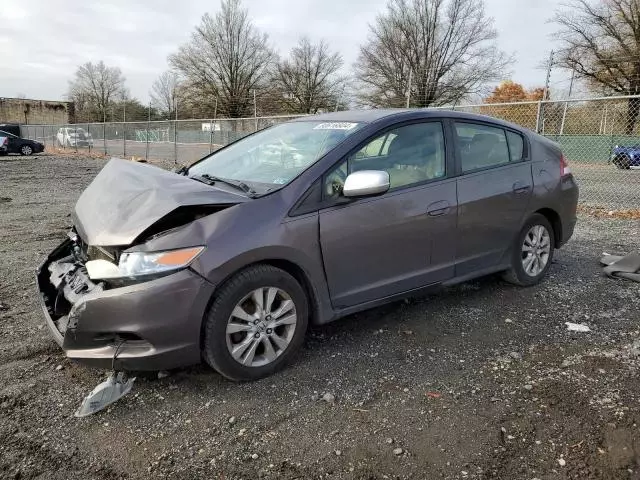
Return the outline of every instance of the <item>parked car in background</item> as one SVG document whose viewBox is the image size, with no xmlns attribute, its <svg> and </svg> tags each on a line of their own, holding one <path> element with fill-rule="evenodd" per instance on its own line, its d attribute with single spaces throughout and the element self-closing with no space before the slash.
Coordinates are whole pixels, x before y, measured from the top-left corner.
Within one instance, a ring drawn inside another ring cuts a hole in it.
<svg viewBox="0 0 640 480">
<path fill-rule="evenodd" d="M 6 155 L 8 152 L 8 138 L 5 136 L 1 136 L 0 134 L 0 155 Z"/>
<path fill-rule="evenodd" d="M 613 150 L 611 161 L 614 165 L 620 169 L 640 169 L 640 144 L 636 144 L 629 146 L 622 146 L 616 145 Z"/>
<path fill-rule="evenodd" d="M 7 138 L 7 153 L 17 153 L 23 155 L 30 155 L 44 151 L 44 144 L 40 142 L 26 138 L 23 138 L 23 132 L 21 126 L 18 124 L 0 124 L 0 134 Z"/>
<path fill-rule="evenodd" d="M 82 128 L 80 127 L 63 127 L 58 130 L 56 137 L 57 144 L 61 147 L 93 147 L 94 143 L 92 135 Z"/>
<path fill-rule="evenodd" d="M 69 358 L 100 368 L 126 370 L 162 370 L 205 361 L 223 375 L 236 381 L 262 378 L 285 366 L 301 346 L 309 323 L 321 324 L 398 299 L 501 271 L 507 281 L 523 286 L 536 285 L 548 272 L 556 250 L 571 238 L 576 220 L 578 187 L 557 143 L 515 125 L 484 116 L 435 110 L 368 110 L 304 117 L 271 127 L 234 142 L 177 173 L 113 158 L 80 196 L 73 213 L 73 229 L 37 270 L 37 283 L 47 325 Z"/>
</svg>

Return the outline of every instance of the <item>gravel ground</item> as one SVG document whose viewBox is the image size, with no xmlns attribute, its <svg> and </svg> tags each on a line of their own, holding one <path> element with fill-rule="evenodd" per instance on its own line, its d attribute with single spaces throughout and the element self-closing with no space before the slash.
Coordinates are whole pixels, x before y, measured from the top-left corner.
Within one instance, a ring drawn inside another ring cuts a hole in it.
<svg viewBox="0 0 640 480">
<path fill-rule="evenodd" d="M 264 381 L 242 384 L 230 383 L 203 366 L 175 371 L 165 378 L 138 378 L 131 393 L 102 413 L 79 420 L 72 415 L 84 396 L 106 375 L 66 361 L 44 326 L 33 283 L 33 268 L 58 243 L 70 226 L 70 210 L 81 191 L 104 164 L 104 160 L 42 156 L 38 158 L 6 157 L 0 161 L 0 434 L 0 477 L 20 479 L 211 478 L 340 478 L 375 479 L 398 478 L 603 479 L 640 479 L 640 377 L 640 284 L 603 278 L 597 260 L 601 253 L 640 251 L 640 221 L 581 219 L 574 238 L 558 255 L 547 280 L 532 289 L 515 288 L 491 277 L 447 289 L 441 293 L 368 311 L 309 332 L 303 351 L 292 367 Z M 568 332 L 566 321 L 588 324 L 591 333 Z"/>
</svg>

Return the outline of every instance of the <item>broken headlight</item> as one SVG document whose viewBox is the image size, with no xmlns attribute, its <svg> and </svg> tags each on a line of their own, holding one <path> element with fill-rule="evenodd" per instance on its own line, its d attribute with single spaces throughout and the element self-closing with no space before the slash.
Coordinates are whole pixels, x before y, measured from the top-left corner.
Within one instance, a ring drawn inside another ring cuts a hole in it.
<svg viewBox="0 0 640 480">
<path fill-rule="evenodd" d="M 126 252 L 121 255 L 118 266 L 105 260 L 96 260 L 87 262 L 86 266 L 89 276 L 93 280 L 100 280 L 132 278 L 159 275 L 186 268 L 203 251 L 205 247 L 191 247 L 189 248 L 158 252 Z"/>
</svg>

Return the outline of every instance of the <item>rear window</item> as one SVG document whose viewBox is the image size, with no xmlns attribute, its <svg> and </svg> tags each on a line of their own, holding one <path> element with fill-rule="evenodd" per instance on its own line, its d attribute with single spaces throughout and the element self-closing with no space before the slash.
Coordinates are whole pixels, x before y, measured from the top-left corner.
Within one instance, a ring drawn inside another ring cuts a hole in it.
<svg viewBox="0 0 640 480">
<path fill-rule="evenodd" d="M 524 140 L 521 135 L 507 130 L 506 134 L 510 152 L 510 157 L 512 162 L 516 162 L 522 160 L 524 156 Z"/>
<path fill-rule="evenodd" d="M 20 127 L 19 125 L 4 124 L 0 124 L 0 131 L 8 133 L 12 135 L 19 137 L 21 136 Z"/>
</svg>

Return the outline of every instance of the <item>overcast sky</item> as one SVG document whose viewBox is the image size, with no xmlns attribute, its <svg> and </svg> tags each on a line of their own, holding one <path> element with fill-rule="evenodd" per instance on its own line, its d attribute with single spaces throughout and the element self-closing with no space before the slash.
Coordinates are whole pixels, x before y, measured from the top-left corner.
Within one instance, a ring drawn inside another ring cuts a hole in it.
<svg viewBox="0 0 640 480">
<path fill-rule="evenodd" d="M 23 94 L 30 98 L 56 100 L 64 98 L 70 79 L 78 65 L 85 62 L 103 60 L 107 65 L 120 67 L 134 96 L 146 103 L 151 83 L 167 66 L 167 56 L 188 39 L 204 12 L 215 12 L 218 4 L 216 0 L 31 0 L 1 0 L 0 17 L 0 97 L 12 97 Z M 367 38 L 368 25 L 383 8 L 387 0 L 243 0 L 255 24 L 269 35 L 272 44 L 282 56 L 293 46 L 300 35 L 306 34 L 313 40 L 326 39 L 332 47 L 342 53 L 348 66 L 356 59 L 359 45 Z M 495 19 L 495 26 L 499 33 L 499 45 L 504 50 L 515 55 L 516 62 L 512 68 L 512 78 L 528 87 L 544 85 L 545 72 L 538 67 L 548 56 L 553 45 L 551 37 L 555 27 L 547 22 L 558 4 L 558 0 L 486 0 L 488 14 Z M 556 70 L 551 85 L 557 89 L 566 88 L 566 75 Z"/>
</svg>

